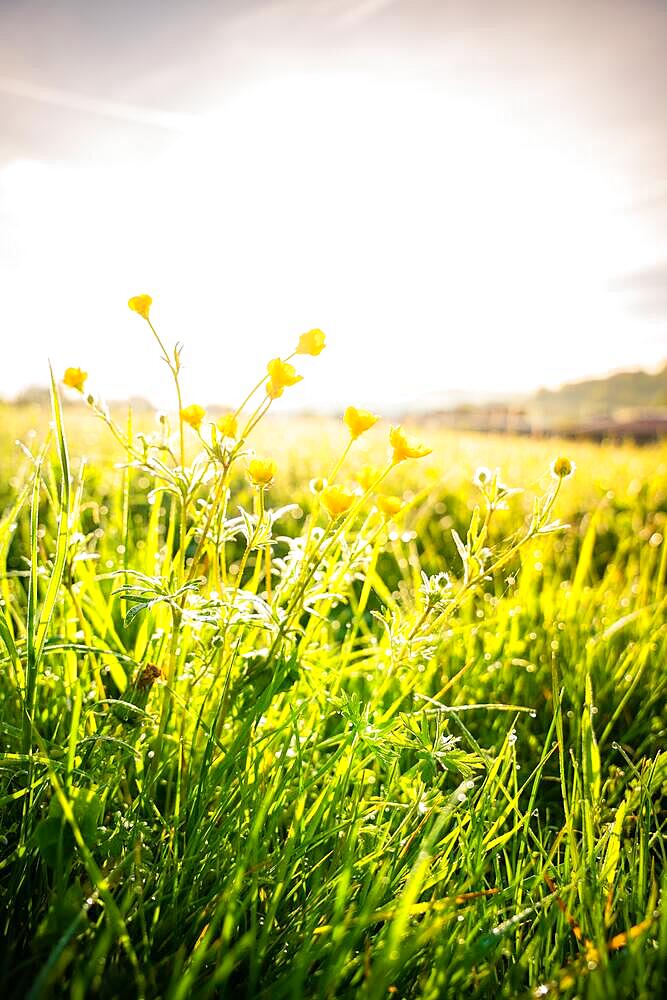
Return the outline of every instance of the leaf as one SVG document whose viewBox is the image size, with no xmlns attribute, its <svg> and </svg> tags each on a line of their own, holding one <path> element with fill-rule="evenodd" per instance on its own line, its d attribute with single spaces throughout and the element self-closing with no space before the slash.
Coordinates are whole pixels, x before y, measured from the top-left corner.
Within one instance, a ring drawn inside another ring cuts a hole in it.
<svg viewBox="0 0 667 1000">
<path fill-rule="evenodd" d="M 465 566 L 468 560 L 468 553 L 466 548 L 458 533 L 455 529 L 451 529 L 451 533 L 461 559 Z"/>
<path fill-rule="evenodd" d="M 246 541 L 246 544 L 249 546 L 255 530 L 254 519 L 252 515 L 247 512 L 244 508 L 240 507 L 239 508 L 241 519 L 240 529 Z"/>
<path fill-rule="evenodd" d="M 51 867 L 55 867 L 61 860 L 68 861 L 74 853 L 75 840 L 70 824 L 66 822 L 61 805 L 57 797 L 53 797 L 50 802 L 48 815 L 38 823 L 33 834 L 34 840 L 45 862 Z M 81 788 L 75 786 L 69 789 L 69 797 L 74 817 L 85 841 L 89 844 L 95 842 L 103 807 L 103 801 L 96 787 Z"/>
<path fill-rule="evenodd" d="M 157 602 L 153 599 L 148 601 L 139 602 L 133 605 L 127 612 L 123 620 L 125 627 L 129 627 L 139 615 L 148 610 Z"/>
<path fill-rule="evenodd" d="M 571 526 L 567 523 L 563 523 L 559 520 L 555 520 L 539 528 L 537 534 L 543 535 L 567 529 Z"/>
<path fill-rule="evenodd" d="M 569 596 L 570 617 L 576 616 L 579 611 L 579 601 L 592 561 L 598 526 L 601 517 L 602 507 L 598 506 L 592 515 L 589 522 L 580 551 L 578 562 Z"/>
<path fill-rule="evenodd" d="M 0 608 L 0 638 L 5 646 L 18 677 L 22 677 L 22 669 L 19 656 L 12 633 L 2 608 Z"/>
<path fill-rule="evenodd" d="M 69 542 L 70 490 L 69 460 L 62 421 L 62 411 L 57 386 L 51 369 L 51 394 L 59 457 L 61 482 L 56 549 L 54 561 L 38 623 L 35 639 L 35 656 L 38 663 L 41 657 L 48 629 L 54 610 L 63 575 Z"/>
<path fill-rule="evenodd" d="M 52 868 L 57 867 L 60 857 L 66 862 L 71 858 L 74 852 L 75 841 L 71 829 L 64 821 L 62 816 L 51 815 L 38 822 L 33 834 L 34 840 L 44 861 Z"/>
<path fill-rule="evenodd" d="M 590 674 L 587 674 L 585 684 L 585 704 L 582 722 L 582 739 L 584 782 L 584 790 L 589 789 L 594 806 L 598 805 L 600 797 L 601 783 L 601 760 L 593 726 L 594 708 L 592 686 Z"/>
<path fill-rule="evenodd" d="M 611 923 L 613 896 L 613 887 L 620 855 L 622 829 L 626 813 L 627 803 L 624 799 L 617 809 L 613 824 L 609 831 L 605 854 L 601 869 L 601 882 L 607 889 L 607 899 L 605 907 L 605 920 L 607 924 Z"/>
<path fill-rule="evenodd" d="M 480 526 L 480 509 L 479 505 L 475 505 L 471 519 L 467 535 L 467 544 L 470 549 L 474 549 L 478 537 Z"/>
<path fill-rule="evenodd" d="M 469 574 L 469 554 L 459 535 L 455 529 L 451 529 L 451 533 L 463 565 L 464 575 L 464 581 L 467 582 Z"/>
<path fill-rule="evenodd" d="M 593 712 L 592 687 L 590 677 L 587 673 L 585 685 L 586 694 L 581 723 L 583 796 L 582 801 L 582 813 L 584 838 L 589 859 L 594 858 L 595 848 L 595 819 L 600 799 L 601 777 L 600 756 L 593 728 Z"/>
</svg>

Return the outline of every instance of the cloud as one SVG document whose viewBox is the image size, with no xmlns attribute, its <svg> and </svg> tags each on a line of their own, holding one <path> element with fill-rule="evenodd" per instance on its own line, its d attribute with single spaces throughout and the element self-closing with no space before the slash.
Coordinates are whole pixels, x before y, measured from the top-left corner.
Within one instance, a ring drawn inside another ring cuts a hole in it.
<svg viewBox="0 0 667 1000">
<path fill-rule="evenodd" d="M 627 305 L 633 313 L 649 318 L 667 319 L 667 260 L 655 264 L 625 275 L 612 281 L 610 287 L 624 297 Z"/>
<path fill-rule="evenodd" d="M 383 13 L 387 9 L 401 3 L 401 0 L 359 0 L 359 2 L 351 3 L 348 8 L 341 13 L 339 17 L 339 26 L 349 28 L 357 27 L 374 18 L 379 14 Z"/>
<path fill-rule="evenodd" d="M 0 76 L 0 93 L 13 97 L 50 105 L 63 109 L 83 112 L 143 125 L 180 132 L 192 127 L 196 122 L 195 116 L 174 113 L 151 109 L 131 104 L 91 97 L 68 90 L 39 85 L 13 78 Z"/>
</svg>

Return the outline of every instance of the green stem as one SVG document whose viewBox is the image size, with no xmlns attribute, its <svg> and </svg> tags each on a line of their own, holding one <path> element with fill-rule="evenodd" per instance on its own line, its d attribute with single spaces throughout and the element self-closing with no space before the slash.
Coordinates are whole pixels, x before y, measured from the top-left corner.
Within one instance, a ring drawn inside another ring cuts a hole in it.
<svg viewBox="0 0 667 1000">
<path fill-rule="evenodd" d="M 174 380 L 177 398 L 179 426 L 179 434 L 180 460 L 181 468 L 185 469 L 185 449 L 184 426 L 182 415 L 182 397 L 177 365 L 173 363 L 170 359 L 164 344 L 154 327 L 150 319 L 147 319 L 148 324 L 163 354 L 163 359 L 171 371 Z"/>
<path fill-rule="evenodd" d="M 195 575 L 197 567 L 207 540 L 209 531 L 225 489 L 229 465 L 223 466 L 223 472 L 211 504 L 203 530 L 200 535 L 187 577 L 187 582 L 191 582 Z"/>
<path fill-rule="evenodd" d="M 340 457 L 331 472 L 328 478 L 328 483 L 331 484 L 334 482 L 336 476 L 343 464 L 352 446 L 354 438 L 350 438 Z"/>
</svg>

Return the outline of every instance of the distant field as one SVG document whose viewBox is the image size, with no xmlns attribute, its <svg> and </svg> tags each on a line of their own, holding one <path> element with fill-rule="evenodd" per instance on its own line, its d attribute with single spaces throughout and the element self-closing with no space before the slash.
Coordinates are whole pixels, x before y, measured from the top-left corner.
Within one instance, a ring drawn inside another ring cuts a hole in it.
<svg viewBox="0 0 667 1000">
<path fill-rule="evenodd" d="M 665 830 L 667 444 L 639 447 L 420 431 L 433 454 L 397 464 L 378 488 L 332 497 L 309 484 L 330 473 L 347 440 L 344 426 L 333 420 L 266 420 L 251 437 L 254 450 L 278 463 L 270 487 L 253 486 L 243 457 L 222 480 L 217 465 L 184 502 L 148 468 L 129 468 L 122 448 L 90 412 L 65 409 L 72 489 L 65 495 L 57 432 L 38 472 L 16 439 L 37 455 L 51 419 L 45 410 L 4 407 L 0 409 L 0 723 L 0 888 L 4 908 L 0 982 L 4 996 L 340 998 L 542 997 L 651 998 L 660 995 L 667 966 Z M 387 461 L 387 424 L 382 421 L 357 440 L 336 481 L 353 488 L 366 464 L 382 467 Z M 472 484 L 480 465 L 523 491 L 506 497 Z M 550 468 L 557 455 L 576 462 L 576 472 L 558 486 Z M 405 504 L 395 517 L 380 513 L 382 493 Z M 132 434 L 154 432 L 153 418 L 141 418 Z M 293 504 L 271 525 L 265 510 Z M 188 462 L 195 456 L 196 435 L 187 427 Z M 349 506 L 328 518 L 324 507 L 335 500 Z M 570 527 L 544 533 L 557 518 Z"/>
<path fill-rule="evenodd" d="M 420 464 L 397 469 L 390 483 L 412 488 L 433 482 L 435 491 L 456 490 L 473 497 L 472 479 L 477 466 L 499 467 L 505 481 L 531 490 L 548 484 L 550 463 L 557 454 L 569 454 L 577 465 L 577 473 L 559 502 L 561 514 L 568 517 L 578 511 L 583 514 L 610 491 L 618 503 L 634 504 L 640 495 L 650 494 L 649 502 L 657 511 L 664 507 L 667 484 L 667 441 L 638 447 L 631 443 L 600 444 L 563 439 L 438 431 L 416 429 L 433 449 L 433 454 Z M 252 448 L 275 456 L 283 471 L 276 484 L 276 490 L 305 489 L 311 476 L 322 475 L 337 455 L 346 437 L 340 423 L 332 419 L 288 417 L 268 419 L 253 435 Z M 37 407 L 15 407 L 0 404 L 0 489 L 16 471 L 22 457 L 16 443 L 18 439 L 32 448 L 45 440 L 52 414 Z M 85 458 L 93 478 L 124 459 L 122 451 L 99 420 L 85 408 L 65 410 L 68 439 L 73 463 Z M 381 464 L 387 455 L 386 430 L 388 420 L 360 439 L 348 465 L 352 470 L 366 463 Z M 151 415 L 142 414 L 135 418 L 135 432 L 153 432 L 157 423 Z M 126 413 L 114 414 L 121 425 L 126 424 Z M 190 450 L 195 453 L 194 441 L 189 441 Z"/>
</svg>

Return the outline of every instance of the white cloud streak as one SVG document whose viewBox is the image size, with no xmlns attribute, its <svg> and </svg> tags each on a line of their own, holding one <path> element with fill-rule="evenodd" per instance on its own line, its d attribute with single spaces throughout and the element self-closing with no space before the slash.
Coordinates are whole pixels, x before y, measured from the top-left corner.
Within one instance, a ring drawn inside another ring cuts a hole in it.
<svg viewBox="0 0 667 1000">
<path fill-rule="evenodd" d="M 197 117 L 193 115 L 177 114 L 130 104 L 91 97 L 67 90 L 35 84 L 15 78 L 0 76 L 0 93 L 13 97 L 49 105 L 64 109 L 77 111 L 180 133 L 194 127 L 197 123 Z"/>
</svg>

